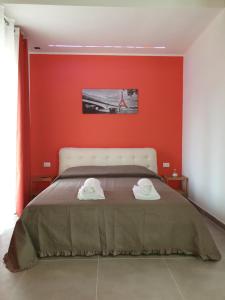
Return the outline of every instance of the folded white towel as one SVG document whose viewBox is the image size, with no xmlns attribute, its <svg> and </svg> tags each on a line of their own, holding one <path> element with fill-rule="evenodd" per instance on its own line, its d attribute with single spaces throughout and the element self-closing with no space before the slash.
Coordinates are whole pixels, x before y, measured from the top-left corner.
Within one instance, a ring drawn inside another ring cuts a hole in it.
<svg viewBox="0 0 225 300">
<path fill-rule="evenodd" d="M 147 178 L 141 178 L 143 179 L 139 179 L 137 183 L 138 186 L 143 187 L 148 186 L 152 186 L 153 184 L 151 180 Z"/>
<path fill-rule="evenodd" d="M 85 186 L 97 187 L 101 186 L 101 184 L 99 180 L 95 178 L 89 178 L 85 180 L 84 185 Z"/>
<path fill-rule="evenodd" d="M 144 196 L 145 195 L 149 195 L 151 193 L 153 186 L 153 185 L 152 181 L 146 178 L 144 178 L 140 179 L 137 183 L 138 187 L 140 187 L 140 189 Z"/>
<path fill-rule="evenodd" d="M 139 186 L 135 185 L 134 184 L 133 191 L 134 195 L 137 200 L 156 200 L 160 199 L 160 195 L 158 193 L 155 189 L 153 186 L 152 189 L 150 193 L 148 194 L 143 193 L 142 189 Z"/>
<path fill-rule="evenodd" d="M 81 200 L 100 200 L 105 199 L 104 193 L 103 190 L 96 192 L 90 193 L 84 192 L 84 186 L 83 186 L 79 189 L 78 194 L 78 199 Z"/>
<path fill-rule="evenodd" d="M 160 199 L 160 195 L 157 192 L 151 180 L 147 178 L 141 178 L 133 188 L 133 192 L 136 199 L 141 200 L 156 200 Z"/>
<path fill-rule="evenodd" d="M 81 200 L 98 200 L 105 199 L 104 193 L 99 180 L 95 178 L 88 178 L 81 187 L 78 192 L 78 199 Z"/>
<path fill-rule="evenodd" d="M 101 184 L 99 180 L 95 178 L 89 178 L 87 179 L 86 179 L 83 185 L 83 193 L 89 194 L 92 193 L 100 193 L 102 191 Z"/>
</svg>

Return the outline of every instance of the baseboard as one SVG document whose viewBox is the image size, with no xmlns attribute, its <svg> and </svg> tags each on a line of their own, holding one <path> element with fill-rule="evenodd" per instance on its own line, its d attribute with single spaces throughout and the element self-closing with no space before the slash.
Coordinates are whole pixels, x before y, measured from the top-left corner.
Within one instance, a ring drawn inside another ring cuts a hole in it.
<svg viewBox="0 0 225 300">
<path fill-rule="evenodd" d="M 203 209 L 194 202 L 193 201 L 193 200 L 188 197 L 188 199 L 202 214 L 206 216 L 216 224 L 220 227 L 225 230 L 225 225 L 224 223 L 220 221 L 216 218 Z"/>
</svg>

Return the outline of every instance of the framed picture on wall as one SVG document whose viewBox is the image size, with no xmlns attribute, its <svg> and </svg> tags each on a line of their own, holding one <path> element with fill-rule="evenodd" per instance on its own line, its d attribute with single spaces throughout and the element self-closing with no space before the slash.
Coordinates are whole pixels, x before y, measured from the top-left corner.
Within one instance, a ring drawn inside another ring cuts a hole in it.
<svg viewBox="0 0 225 300">
<path fill-rule="evenodd" d="M 82 89 L 82 110 L 84 114 L 134 114 L 138 112 L 138 89 Z"/>
</svg>

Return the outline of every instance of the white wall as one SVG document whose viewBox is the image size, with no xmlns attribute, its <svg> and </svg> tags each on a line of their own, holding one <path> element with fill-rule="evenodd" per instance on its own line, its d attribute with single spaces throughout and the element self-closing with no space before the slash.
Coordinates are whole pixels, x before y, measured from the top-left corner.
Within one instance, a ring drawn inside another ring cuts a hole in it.
<svg viewBox="0 0 225 300">
<path fill-rule="evenodd" d="M 223 10 L 192 45 L 184 56 L 184 93 L 183 116 L 183 173 L 189 177 L 189 196 L 195 203 L 225 224 L 225 10 Z"/>
</svg>

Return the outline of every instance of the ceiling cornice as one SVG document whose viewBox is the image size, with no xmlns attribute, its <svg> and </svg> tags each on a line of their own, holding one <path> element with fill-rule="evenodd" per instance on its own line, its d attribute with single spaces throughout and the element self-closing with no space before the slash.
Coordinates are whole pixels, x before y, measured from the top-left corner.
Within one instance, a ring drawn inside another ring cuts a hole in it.
<svg viewBox="0 0 225 300">
<path fill-rule="evenodd" d="M 5 4 L 30 4 L 53 5 L 62 5 L 85 6 L 98 6 L 105 7 L 130 7 L 151 6 L 164 6 L 168 7 L 175 6 L 191 6 L 214 7 L 225 7 L 225 0 L 186 0 L 4 0 L 0 2 L 0 3 Z"/>
</svg>

